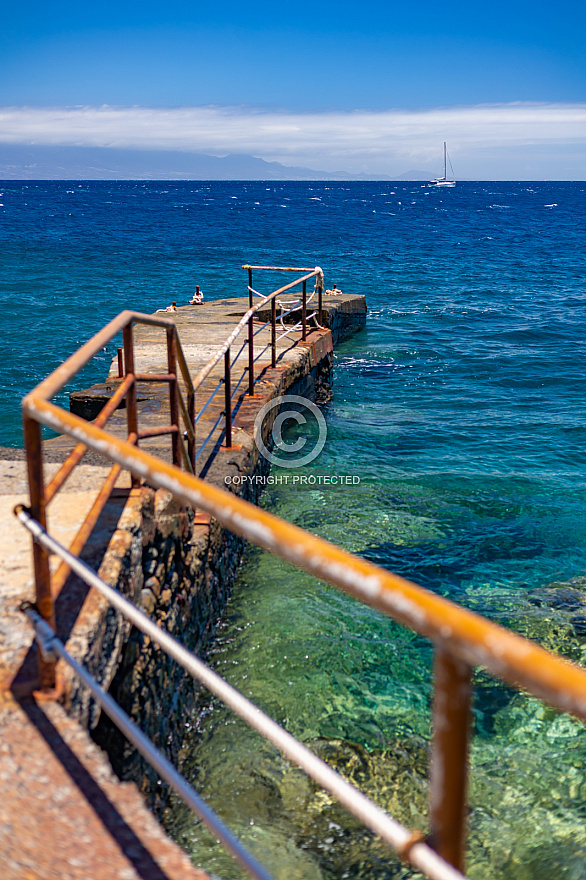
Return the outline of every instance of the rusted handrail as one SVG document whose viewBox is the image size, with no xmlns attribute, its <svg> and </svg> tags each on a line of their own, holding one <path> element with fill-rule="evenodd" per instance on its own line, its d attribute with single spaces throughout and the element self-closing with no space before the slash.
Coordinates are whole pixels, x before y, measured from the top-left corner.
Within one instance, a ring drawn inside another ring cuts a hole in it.
<svg viewBox="0 0 586 880">
<path fill-rule="evenodd" d="M 35 389 L 48 399 L 57 394 L 118 332 L 123 334 L 124 356 L 118 348 L 118 366 L 120 383 L 93 423 L 102 429 L 125 398 L 129 443 L 136 444 L 140 438 L 167 435 L 171 436 L 173 465 L 179 465 L 182 458 L 188 471 L 195 471 L 195 394 L 174 322 L 128 311 L 118 316 L 69 358 Z M 40 427 L 23 406 L 23 421 L 32 513 L 42 525 L 46 526 L 46 509 L 88 450 L 87 444 L 78 443 L 45 487 L 42 454 L 42 441 Z M 168 374 L 139 374 L 135 369 L 132 323 L 142 323 L 165 328 L 167 340 Z M 166 382 L 169 386 L 171 425 L 142 432 L 138 430 L 136 387 L 138 381 Z M 54 602 L 69 574 L 69 568 L 62 564 L 52 576 L 46 556 L 34 546 L 33 557 L 38 607 L 44 619 L 54 626 Z M 112 492 L 120 472 L 120 466 L 114 464 L 90 510 L 78 530 L 71 545 L 72 553 L 81 553 Z M 53 666 L 39 655 L 39 673 L 42 688 L 49 689 L 55 684 Z M 185 379 L 188 392 L 188 405 L 184 402 L 177 378 L 177 364 Z M 180 410 L 187 426 L 188 446 L 186 450 L 179 424 Z M 138 485 L 138 479 L 132 475 L 132 486 Z"/>
<path fill-rule="evenodd" d="M 254 395 L 254 341 L 253 318 L 258 310 L 270 301 L 272 318 L 271 359 L 273 368 L 276 364 L 275 300 L 277 296 L 301 284 L 305 292 L 307 280 L 312 277 L 322 278 L 321 268 L 299 270 L 292 267 L 282 267 L 284 271 L 306 272 L 302 277 L 280 287 L 256 305 L 252 304 L 252 273 L 249 267 L 249 309 L 238 323 L 226 341 L 193 380 L 172 318 L 166 318 L 127 311 L 121 313 L 69 358 L 34 390 L 46 400 L 51 399 L 102 349 L 122 331 L 124 348 L 116 351 L 120 384 L 95 421 L 102 428 L 121 402 L 126 398 L 128 433 L 135 443 L 148 437 L 171 435 L 173 465 L 179 465 L 183 461 L 188 471 L 194 473 L 196 460 L 195 393 L 224 354 L 225 364 L 226 399 L 225 418 L 225 446 L 232 447 L 232 397 L 229 358 L 230 346 L 247 324 L 249 355 L 249 395 Z M 44 484 L 40 430 L 23 407 L 25 443 L 27 453 L 32 512 L 42 525 L 46 525 L 46 508 L 86 453 L 88 447 L 78 443 L 46 488 Z M 133 324 L 141 324 L 159 327 L 166 331 L 167 340 L 168 372 L 163 374 L 140 373 L 134 367 Z M 138 381 L 168 383 L 171 426 L 140 431 L 138 426 L 136 385 Z M 34 560 L 38 604 L 45 619 L 53 621 L 53 603 L 48 560 L 35 547 Z M 93 520 L 102 512 L 116 480 L 117 475 L 108 478 L 92 510 Z M 50 667 L 40 658 L 40 672 L 43 686 L 50 687 L 53 676 Z M 62 568 L 53 578 L 54 592 L 61 588 L 68 574 Z M 88 534 L 88 523 L 82 523 L 75 540 L 75 547 L 81 550 L 81 537 Z M 180 415 L 187 428 L 187 449 L 179 425 Z M 186 403 L 178 380 L 178 368 L 185 385 L 187 397 Z M 132 485 L 138 486 L 138 478 L 133 474 Z"/>
<path fill-rule="evenodd" d="M 246 270 L 253 270 L 278 271 L 299 272 L 311 272 L 313 269 L 306 267 L 290 267 L 257 265 L 253 265 L 245 264 L 242 268 Z"/>
<path fill-rule="evenodd" d="M 526 689 L 555 707 L 586 720 L 586 670 L 546 650 L 535 643 L 504 628 L 453 602 L 344 550 L 235 496 L 177 468 L 47 401 L 39 392 L 40 385 L 23 399 L 23 409 L 29 417 L 61 433 L 65 433 L 119 464 L 137 476 L 170 491 L 187 504 L 211 514 L 230 530 L 344 591 L 438 644 L 447 646 L 449 652 L 468 665 L 483 667 L 499 678 Z"/>
</svg>

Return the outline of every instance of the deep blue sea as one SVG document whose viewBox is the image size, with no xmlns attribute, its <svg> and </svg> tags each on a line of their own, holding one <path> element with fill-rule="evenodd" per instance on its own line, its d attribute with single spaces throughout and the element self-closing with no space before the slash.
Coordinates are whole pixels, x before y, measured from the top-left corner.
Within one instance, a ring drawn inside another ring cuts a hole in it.
<svg viewBox="0 0 586 880">
<path fill-rule="evenodd" d="M 368 328 L 336 348 L 333 400 L 323 408 L 329 435 L 323 453 L 304 472 L 356 474 L 361 483 L 343 487 L 273 485 L 262 501 L 270 510 L 577 660 L 586 663 L 586 619 L 577 600 L 586 590 L 586 522 L 584 348 L 586 333 L 586 183 L 459 183 L 455 189 L 437 191 L 419 183 L 223 182 L 5 182 L 0 185 L 2 339 L 0 445 L 21 445 L 19 398 L 96 330 L 125 307 L 150 312 L 173 301 L 186 304 L 198 283 L 210 299 L 246 293 L 243 263 L 323 266 L 327 286 L 367 295 Z M 224 675 L 412 828 L 425 827 L 431 650 L 424 640 L 260 551 L 249 550 L 220 631 L 212 661 Z M 473 878 L 518 880 L 586 877 L 586 737 L 582 726 L 478 672 L 476 679 L 475 729 L 472 749 L 469 874 Z M 392 878 L 410 873 L 294 770 L 212 700 L 200 717 L 185 720 L 190 732 L 183 767 L 210 802 L 280 878 Z M 228 880 L 241 875 L 197 823 L 174 804 L 164 821 L 198 863 Z M 77 388 L 102 379 L 114 352 L 114 344 L 78 379 Z M 540 598 L 553 582 L 573 591 L 570 605 Z"/>
</svg>

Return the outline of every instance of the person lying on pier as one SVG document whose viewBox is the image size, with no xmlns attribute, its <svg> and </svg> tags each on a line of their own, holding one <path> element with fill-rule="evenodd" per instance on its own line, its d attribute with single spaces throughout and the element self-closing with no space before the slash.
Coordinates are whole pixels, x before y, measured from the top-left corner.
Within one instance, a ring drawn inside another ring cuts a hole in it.
<svg viewBox="0 0 586 880">
<path fill-rule="evenodd" d="M 156 311 L 157 313 L 161 313 L 176 312 L 177 310 L 176 301 L 173 301 L 171 305 L 166 307 L 167 308 L 157 309 Z"/>
<path fill-rule="evenodd" d="M 204 295 L 202 291 L 200 291 L 199 285 L 196 285 L 196 290 L 189 304 L 203 304 Z"/>
<path fill-rule="evenodd" d="M 326 295 L 342 295 L 342 293 L 341 289 L 338 289 L 336 284 L 334 284 L 332 289 L 328 289 L 325 291 Z"/>
</svg>

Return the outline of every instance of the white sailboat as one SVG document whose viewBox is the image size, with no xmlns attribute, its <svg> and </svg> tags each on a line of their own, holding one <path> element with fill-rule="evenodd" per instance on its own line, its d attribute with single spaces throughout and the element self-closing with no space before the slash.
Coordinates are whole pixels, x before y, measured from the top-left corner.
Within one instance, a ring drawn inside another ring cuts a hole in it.
<svg viewBox="0 0 586 880">
<path fill-rule="evenodd" d="M 439 177 L 430 181 L 429 186 L 455 187 L 456 183 L 454 179 L 448 180 L 447 177 L 447 153 L 446 142 L 444 142 L 444 173 L 443 177 Z M 453 173 L 453 167 L 452 170 L 452 175 Z M 451 161 L 450 164 L 451 167 Z"/>
</svg>

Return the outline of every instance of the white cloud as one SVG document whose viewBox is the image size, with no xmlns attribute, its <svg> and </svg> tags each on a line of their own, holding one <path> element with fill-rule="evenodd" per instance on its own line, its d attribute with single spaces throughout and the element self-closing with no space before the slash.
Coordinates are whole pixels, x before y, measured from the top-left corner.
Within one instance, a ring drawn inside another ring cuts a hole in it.
<svg viewBox="0 0 586 880">
<path fill-rule="evenodd" d="M 287 164 L 302 164 L 318 169 L 397 174 L 411 168 L 424 169 L 437 165 L 442 142 L 446 140 L 460 176 L 475 176 L 477 171 L 503 161 L 511 173 L 538 163 L 536 177 L 561 160 L 574 177 L 586 177 L 583 148 L 586 143 L 586 104 L 513 103 L 509 104 L 435 108 L 415 111 L 398 110 L 307 113 L 278 112 L 245 107 L 210 106 L 177 108 L 128 107 L 79 107 L 57 108 L 15 107 L 0 108 L 0 142 L 18 144 L 68 145 L 189 151 L 217 155 L 244 153 Z M 568 173 L 555 173 L 552 177 L 573 176 Z"/>
</svg>

